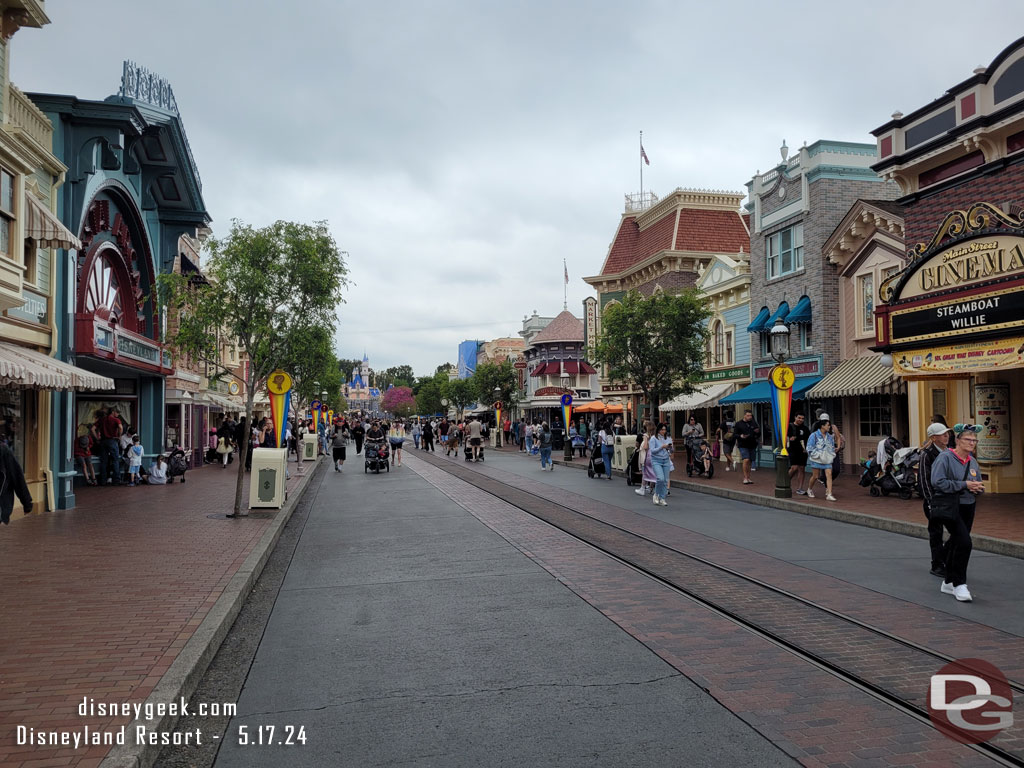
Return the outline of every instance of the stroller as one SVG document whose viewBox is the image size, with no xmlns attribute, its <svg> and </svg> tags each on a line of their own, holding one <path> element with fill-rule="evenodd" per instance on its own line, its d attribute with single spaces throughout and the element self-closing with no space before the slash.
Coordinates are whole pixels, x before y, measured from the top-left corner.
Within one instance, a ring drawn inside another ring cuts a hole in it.
<svg viewBox="0 0 1024 768">
<path fill-rule="evenodd" d="M 186 452 L 179 445 L 169 454 L 168 461 L 168 470 L 167 472 L 168 484 L 173 483 L 174 477 L 180 477 L 181 484 L 185 482 L 185 474 L 188 469 L 188 458 L 192 451 Z"/>
<path fill-rule="evenodd" d="M 601 451 L 601 444 L 597 443 L 592 450 L 587 471 L 590 478 L 597 476 L 601 476 L 607 473 L 611 477 L 610 468 L 606 468 Z"/>
<path fill-rule="evenodd" d="M 870 495 L 874 497 L 897 495 L 903 500 L 909 500 L 913 497 L 917 483 L 917 468 L 920 457 L 920 449 L 898 447 L 893 450 L 893 458 L 885 463 L 884 467 L 871 462 L 864 462 L 865 470 L 860 481 L 861 485 L 869 488 Z M 898 442 L 891 438 L 891 442 L 898 446 Z M 887 441 L 887 449 L 891 443 Z"/>
<path fill-rule="evenodd" d="M 640 486 L 643 481 L 643 470 L 640 464 L 640 456 L 641 452 L 639 444 L 631 455 L 626 468 L 626 481 L 628 486 Z"/>
<path fill-rule="evenodd" d="M 469 440 L 468 438 L 464 440 L 464 455 L 465 461 L 471 461 L 473 458 L 473 447 L 469 444 Z M 481 439 L 481 443 L 478 454 L 479 461 L 485 461 L 484 439 Z"/>
<path fill-rule="evenodd" d="M 389 449 L 387 440 L 367 440 L 364 449 L 364 474 L 372 470 L 379 475 L 381 468 L 390 473 Z"/>
<path fill-rule="evenodd" d="M 702 450 L 701 445 L 707 441 L 702 437 L 691 437 L 686 440 L 687 458 L 686 472 L 688 477 L 692 477 L 695 475 L 699 477 L 706 475 L 709 480 L 713 477 L 715 468 L 714 461 L 711 462 L 709 468 L 705 470 L 704 463 L 701 457 Z"/>
</svg>

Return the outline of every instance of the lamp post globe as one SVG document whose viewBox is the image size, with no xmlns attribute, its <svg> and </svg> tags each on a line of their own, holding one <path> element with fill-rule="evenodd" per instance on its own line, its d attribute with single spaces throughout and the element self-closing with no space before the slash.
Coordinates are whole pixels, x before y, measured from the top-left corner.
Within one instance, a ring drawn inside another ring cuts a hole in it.
<svg viewBox="0 0 1024 768">
<path fill-rule="evenodd" d="M 772 357 L 780 364 L 790 357 L 790 327 L 780 320 L 776 324 L 770 331 L 770 347 Z"/>
</svg>

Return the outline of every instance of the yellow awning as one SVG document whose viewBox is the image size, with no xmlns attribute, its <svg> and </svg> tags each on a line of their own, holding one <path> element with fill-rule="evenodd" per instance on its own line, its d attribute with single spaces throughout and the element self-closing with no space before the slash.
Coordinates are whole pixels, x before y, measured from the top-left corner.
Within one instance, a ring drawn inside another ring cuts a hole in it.
<svg viewBox="0 0 1024 768">
<path fill-rule="evenodd" d="M 113 379 L 96 374 L 30 349 L 9 343 L 0 342 L 0 384 L 25 388 L 38 389 L 93 391 L 113 390 L 115 386 Z"/>
<path fill-rule="evenodd" d="M 891 367 L 882 366 L 878 355 L 869 355 L 845 360 L 836 368 L 825 376 L 822 380 L 809 390 L 808 397 L 817 399 L 824 398 L 857 396 L 896 391 L 901 388 L 902 383 Z"/>
<path fill-rule="evenodd" d="M 82 246 L 80 240 L 60 222 L 58 218 L 37 198 L 32 194 L 25 195 L 27 213 L 25 229 L 25 237 L 33 239 L 38 247 L 49 248 L 61 248 L 69 250 L 80 250 Z"/>
</svg>

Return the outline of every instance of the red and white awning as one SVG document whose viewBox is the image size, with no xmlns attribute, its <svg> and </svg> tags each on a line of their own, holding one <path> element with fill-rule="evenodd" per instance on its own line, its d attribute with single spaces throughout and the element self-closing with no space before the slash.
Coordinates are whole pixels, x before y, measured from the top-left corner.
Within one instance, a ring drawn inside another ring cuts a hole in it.
<svg viewBox="0 0 1024 768">
<path fill-rule="evenodd" d="M 32 194 L 25 195 L 27 213 L 25 229 L 25 237 L 33 239 L 39 248 L 61 248 L 69 250 L 80 250 L 82 246 L 80 240 L 60 222 L 58 218 L 37 198 Z"/>
</svg>

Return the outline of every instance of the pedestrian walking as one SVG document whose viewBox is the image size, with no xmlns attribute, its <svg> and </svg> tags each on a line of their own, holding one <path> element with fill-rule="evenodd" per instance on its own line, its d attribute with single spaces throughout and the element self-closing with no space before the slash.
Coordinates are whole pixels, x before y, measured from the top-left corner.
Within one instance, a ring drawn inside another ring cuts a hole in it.
<svg viewBox="0 0 1024 768">
<path fill-rule="evenodd" d="M 949 541 L 943 542 L 945 528 L 941 519 L 932 516 L 930 505 L 934 493 L 931 481 L 931 471 L 937 456 L 949 447 L 950 429 L 941 423 L 931 423 L 926 432 L 927 441 L 921 450 L 918 472 L 918 489 L 923 501 L 923 509 L 927 521 L 931 556 L 930 574 L 946 579 L 947 573 L 946 568 L 950 547 Z"/>
<path fill-rule="evenodd" d="M 810 437 L 810 430 L 806 423 L 804 414 L 800 413 L 796 415 L 793 422 L 789 426 L 787 445 L 790 463 L 789 477 L 793 488 L 793 478 L 797 477 L 795 492 L 800 495 L 806 495 L 805 484 L 807 459 L 807 442 Z"/>
<path fill-rule="evenodd" d="M 506 418 L 503 423 L 503 430 L 505 445 L 509 445 L 511 442 L 511 431 L 512 425 L 510 419 Z"/>
<path fill-rule="evenodd" d="M 940 589 L 943 594 L 952 594 L 959 602 L 969 602 L 973 599 L 966 582 L 967 570 L 972 550 L 971 530 L 974 522 L 977 496 L 984 492 L 980 469 L 974 455 L 981 426 L 972 424 L 956 424 L 953 429 L 957 447 L 940 452 L 933 462 L 931 472 L 932 496 L 930 506 L 930 516 L 940 519 L 950 535 L 949 549 L 946 565 L 946 574 Z"/>
<path fill-rule="evenodd" d="M 829 432 L 830 420 L 828 413 L 822 413 L 819 418 L 819 427 L 809 437 L 807 445 L 808 460 L 806 466 L 812 470 L 811 478 L 806 491 L 807 496 L 814 498 L 814 485 L 820 474 L 824 473 L 826 488 L 826 500 L 831 501 L 836 501 L 833 491 L 833 463 L 836 456 L 836 444 L 834 436 Z"/>
<path fill-rule="evenodd" d="M 524 424 L 523 431 L 524 437 L 523 444 L 520 449 L 524 451 L 529 451 L 532 446 L 534 429 L 533 424 L 528 422 Z"/>
<path fill-rule="evenodd" d="M 478 462 L 482 442 L 483 426 L 482 422 L 474 417 L 469 423 L 467 429 L 469 437 L 469 443 L 472 449 L 473 462 Z"/>
<path fill-rule="evenodd" d="M 352 437 L 355 443 L 355 453 L 358 455 L 362 455 L 362 451 L 365 434 L 365 428 L 361 420 L 357 419 L 351 429 Z"/>
<path fill-rule="evenodd" d="M 4 441 L 0 441 L 0 523 L 8 526 L 13 510 L 15 495 L 22 502 L 24 514 L 31 514 L 33 507 L 33 501 L 22 468 L 13 452 Z"/>
<path fill-rule="evenodd" d="M 432 422 L 427 421 L 423 426 L 421 440 L 421 446 L 424 451 L 434 452 L 434 443 Z"/>
<path fill-rule="evenodd" d="M 418 422 L 413 425 L 412 430 L 412 436 L 414 443 L 414 448 L 419 449 L 420 445 L 420 439 L 422 431 L 419 422 Z"/>
<path fill-rule="evenodd" d="M 615 435 L 614 430 L 614 424 L 612 420 L 608 419 L 604 427 L 599 433 L 599 439 L 601 446 L 602 459 L 603 459 L 607 476 L 610 482 L 612 479 L 612 461 L 614 453 L 614 441 Z"/>
<path fill-rule="evenodd" d="M 391 461 L 392 465 L 401 467 L 402 463 L 402 448 L 405 440 L 404 433 L 404 429 L 400 427 L 393 435 L 389 437 L 389 441 L 391 449 Z"/>
<path fill-rule="evenodd" d="M 343 424 L 334 429 L 331 445 L 332 449 L 332 456 L 335 466 L 336 472 L 342 472 L 344 463 L 346 459 L 346 450 L 348 439 L 348 428 Z"/>
<path fill-rule="evenodd" d="M 734 431 L 734 419 L 732 411 L 726 411 L 723 416 L 723 420 L 718 431 L 718 436 L 722 444 L 722 451 L 724 455 L 726 466 L 726 471 L 734 471 L 735 469 L 733 458 L 736 441 Z"/>
<path fill-rule="evenodd" d="M 760 427 L 754 419 L 751 411 L 746 409 L 742 419 L 734 424 L 733 431 L 742 461 L 743 484 L 752 484 L 753 482 L 750 476 L 751 470 L 751 463 L 755 459 L 760 439 Z"/>
<path fill-rule="evenodd" d="M 640 452 L 638 463 L 641 468 L 641 482 L 635 493 L 644 497 L 649 490 L 653 495 L 657 480 L 654 471 L 650 453 L 650 439 L 654 437 L 656 433 L 654 422 L 646 421 L 643 426 L 644 432 L 641 437 Z"/>
<path fill-rule="evenodd" d="M 551 458 L 553 439 L 552 433 L 547 422 L 543 422 L 540 427 L 538 434 L 538 438 L 541 468 L 542 471 L 546 470 L 553 471 L 554 467 Z"/>
<path fill-rule="evenodd" d="M 667 506 L 666 500 L 671 463 L 671 453 L 673 449 L 673 441 L 668 435 L 668 426 L 661 422 L 657 427 L 655 436 L 650 438 L 648 442 L 653 471 L 656 478 L 656 484 L 653 499 L 653 504 L 661 506 Z"/>
</svg>

